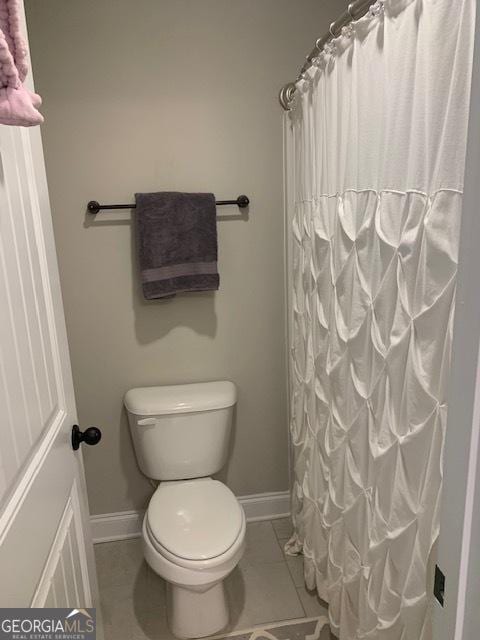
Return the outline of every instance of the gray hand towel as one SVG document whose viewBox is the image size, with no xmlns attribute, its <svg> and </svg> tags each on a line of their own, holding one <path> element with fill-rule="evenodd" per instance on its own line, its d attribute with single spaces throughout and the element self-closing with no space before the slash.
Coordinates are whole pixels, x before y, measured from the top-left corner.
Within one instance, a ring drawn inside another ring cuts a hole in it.
<svg viewBox="0 0 480 640">
<path fill-rule="evenodd" d="M 219 289 L 219 277 L 217 269 L 217 249 L 216 206 L 214 194 L 198 193 L 158 192 L 160 193 L 135 194 L 136 202 L 135 221 L 136 243 L 144 297 L 148 299 L 170 297 L 180 292 L 215 290 Z"/>
</svg>

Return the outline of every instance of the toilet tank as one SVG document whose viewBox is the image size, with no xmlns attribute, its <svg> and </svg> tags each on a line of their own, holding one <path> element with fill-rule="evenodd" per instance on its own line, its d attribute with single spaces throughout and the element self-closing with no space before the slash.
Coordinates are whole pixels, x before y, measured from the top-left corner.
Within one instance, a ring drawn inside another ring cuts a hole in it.
<svg viewBox="0 0 480 640">
<path fill-rule="evenodd" d="M 136 388 L 128 391 L 124 399 L 137 460 L 141 471 L 149 478 L 163 481 L 194 478 L 209 476 L 219 471 L 226 462 L 230 438 L 233 410 L 237 397 L 235 385 L 230 380 L 191 384 Z"/>
</svg>

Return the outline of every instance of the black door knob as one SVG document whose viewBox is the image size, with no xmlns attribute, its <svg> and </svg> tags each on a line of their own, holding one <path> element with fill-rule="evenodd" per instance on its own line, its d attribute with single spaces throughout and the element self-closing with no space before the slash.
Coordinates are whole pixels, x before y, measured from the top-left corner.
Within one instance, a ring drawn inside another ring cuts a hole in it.
<svg viewBox="0 0 480 640">
<path fill-rule="evenodd" d="M 87 428 L 83 433 L 77 424 L 72 427 L 71 441 L 73 450 L 78 450 L 81 443 L 84 442 L 89 445 L 96 445 L 101 439 L 102 434 L 100 430 L 96 427 L 91 427 Z"/>
</svg>

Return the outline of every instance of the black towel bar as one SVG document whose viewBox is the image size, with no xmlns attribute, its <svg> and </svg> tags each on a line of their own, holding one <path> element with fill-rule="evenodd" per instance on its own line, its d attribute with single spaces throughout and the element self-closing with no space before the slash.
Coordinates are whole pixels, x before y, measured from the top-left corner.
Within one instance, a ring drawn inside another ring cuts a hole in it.
<svg viewBox="0 0 480 640">
<path fill-rule="evenodd" d="M 111 209 L 109 210 L 128 209 L 132 209 L 136 208 L 136 204 L 112 204 L 102 205 L 98 202 L 93 200 L 88 202 L 87 207 L 87 211 L 92 214 L 97 214 L 102 210 Z M 236 205 L 240 208 L 246 208 L 249 204 L 249 198 L 245 195 L 240 195 L 234 200 L 225 200 L 217 201 L 215 205 Z"/>
</svg>

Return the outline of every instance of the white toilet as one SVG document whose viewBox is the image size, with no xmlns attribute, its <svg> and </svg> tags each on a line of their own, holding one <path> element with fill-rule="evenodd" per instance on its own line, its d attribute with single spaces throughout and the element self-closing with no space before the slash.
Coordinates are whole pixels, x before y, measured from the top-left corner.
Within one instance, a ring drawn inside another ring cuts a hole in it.
<svg viewBox="0 0 480 640">
<path fill-rule="evenodd" d="M 143 523 L 143 543 L 145 559 L 153 570 L 167 581 L 167 615 L 172 632 L 179 638 L 195 638 L 213 634 L 225 627 L 229 619 L 223 581 L 239 562 L 245 547 L 245 514 L 234 494 L 222 483 L 209 477 L 220 470 L 226 462 L 231 428 L 233 408 L 236 402 L 236 389 L 234 383 L 222 381 L 172 386 L 137 388 L 127 392 L 124 400 L 127 411 L 138 463 L 145 476 L 161 481 L 150 501 Z"/>
</svg>

